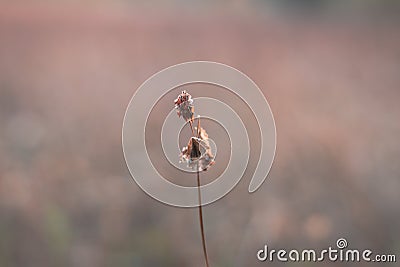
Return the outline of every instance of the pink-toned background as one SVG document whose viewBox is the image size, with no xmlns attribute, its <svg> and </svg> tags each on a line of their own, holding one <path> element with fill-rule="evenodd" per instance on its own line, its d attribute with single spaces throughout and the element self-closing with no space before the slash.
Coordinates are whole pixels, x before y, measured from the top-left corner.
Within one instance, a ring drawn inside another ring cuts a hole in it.
<svg viewBox="0 0 400 267">
<path fill-rule="evenodd" d="M 248 180 L 244 180 L 234 191 L 220 201 L 205 208 L 206 235 L 212 266 L 267 266 L 256 261 L 255 253 L 266 243 L 273 248 L 324 248 L 334 245 L 339 236 L 346 238 L 351 247 L 372 250 L 376 253 L 398 253 L 400 249 L 399 212 L 400 190 L 400 33 L 399 6 L 396 1 L 261 1 L 169 1 L 53 1 L 1 1 L 0 7 L 0 266 L 204 266 L 196 210 L 172 208 L 157 202 L 145 195 L 131 179 L 124 162 L 121 145 L 122 118 L 130 98 L 138 86 L 154 73 L 173 64 L 194 60 L 210 60 L 228 64 L 246 73 L 261 87 L 275 115 L 278 138 L 275 162 L 267 181 L 253 196 L 247 193 Z M 340 266 L 344 264 L 326 262 L 323 266 Z M 276 262 L 268 266 L 281 266 Z"/>
</svg>

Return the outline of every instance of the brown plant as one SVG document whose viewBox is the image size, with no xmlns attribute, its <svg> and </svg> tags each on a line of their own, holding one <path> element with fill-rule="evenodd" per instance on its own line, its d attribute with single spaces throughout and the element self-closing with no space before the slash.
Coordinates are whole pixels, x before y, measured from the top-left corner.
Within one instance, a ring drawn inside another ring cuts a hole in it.
<svg viewBox="0 0 400 267">
<path fill-rule="evenodd" d="M 180 156 L 180 160 L 187 163 L 189 167 L 196 169 L 198 194 L 199 208 L 199 219 L 203 250 L 206 266 L 209 267 L 209 263 L 206 245 L 204 230 L 203 214 L 202 210 L 200 172 L 207 170 L 210 166 L 214 164 L 214 157 L 211 150 L 208 138 L 208 135 L 204 128 L 200 127 L 200 117 L 197 118 L 197 127 L 193 128 L 194 114 L 194 108 L 193 101 L 190 94 L 183 90 L 182 92 L 175 101 L 175 107 L 177 110 L 178 117 L 183 117 L 187 122 L 189 121 L 193 136 L 189 140 L 188 145 L 182 149 Z"/>
</svg>

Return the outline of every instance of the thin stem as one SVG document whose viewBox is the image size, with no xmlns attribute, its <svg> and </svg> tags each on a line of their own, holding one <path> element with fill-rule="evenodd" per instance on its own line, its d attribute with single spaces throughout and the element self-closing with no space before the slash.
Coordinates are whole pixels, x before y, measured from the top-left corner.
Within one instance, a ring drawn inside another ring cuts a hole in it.
<svg viewBox="0 0 400 267">
<path fill-rule="evenodd" d="M 203 217 L 201 199 L 201 190 L 200 185 L 201 187 L 200 180 L 200 174 L 198 168 L 197 169 L 197 181 L 198 191 L 199 209 L 199 217 L 201 233 L 202 243 L 204 256 L 206 264 L 206 267 L 209 267 L 208 257 L 207 252 L 205 239 L 204 228 Z"/>
<path fill-rule="evenodd" d="M 189 121 L 191 130 L 192 131 L 192 135 L 195 135 L 193 125 L 193 121 Z"/>
</svg>

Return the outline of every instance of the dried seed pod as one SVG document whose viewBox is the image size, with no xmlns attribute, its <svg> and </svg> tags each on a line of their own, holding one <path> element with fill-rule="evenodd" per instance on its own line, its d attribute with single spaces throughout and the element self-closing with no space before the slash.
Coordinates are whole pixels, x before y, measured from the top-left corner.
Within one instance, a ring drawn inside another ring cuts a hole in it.
<svg viewBox="0 0 400 267">
<path fill-rule="evenodd" d="M 198 125 L 196 128 L 197 133 L 197 137 L 191 137 L 189 141 L 187 146 L 183 148 L 180 157 L 182 162 L 187 162 L 189 167 L 194 168 L 198 168 L 198 171 L 202 171 L 207 170 L 210 166 L 214 164 L 214 157 L 211 150 L 208 139 L 208 135 L 204 129 L 200 127 L 200 119 L 198 119 Z"/>
<path fill-rule="evenodd" d="M 194 116 L 194 109 L 193 100 L 190 94 L 185 91 L 184 89 L 174 102 L 176 111 L 177 109 L 177 114 L 180 118 L 182 116 L 185 120 L 186 121 L 190 121 L 191 125 L 192 124 Z"/>
<path fill-rule="evenodd" d="M 200 141 L 202 141 L 195 137 L 191 137 L 189 141 L 187 146 L 182 149 L 181 156 L 180 154 L 181 161 L 186 162 L 190 165 L 196 161 L 201 157 L 200 142 Z"/>
</svg>

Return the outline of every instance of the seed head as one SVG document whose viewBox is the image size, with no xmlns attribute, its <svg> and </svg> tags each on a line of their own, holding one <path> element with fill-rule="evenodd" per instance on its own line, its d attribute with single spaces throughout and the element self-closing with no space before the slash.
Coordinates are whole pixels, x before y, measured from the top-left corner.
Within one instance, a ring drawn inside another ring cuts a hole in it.
<svg viewBox="0 0 400 267">
<path fill-rule="evenodd" d="M 190 94 L 188 93 L 184 90 L 174 101 L 176 111 L 177 109 L 177 114 L 180 118 L 181 116 L 186 120 L 184 121 L 188 121 L 192 122 L 194 117 L 194 109 L 193 100 Z"/>
<path fill-rule="evenodd" d="M 196 128 L 197 133 L 197 137 L 191 137 L 189 141 L 187 146 L 182 149 L 180 156 L 181 162 L 187 162 L 188 166 L 194 169 L 198 168 L 198 171 L 203 171 L 207 170 L 210 166 L 214 164 L 214 157 L 211 150 L 208 138 L 208 135 L 204 129 L 200 125 L 200 118 L 198 118 L 198 125 Z"/>
</svg>

